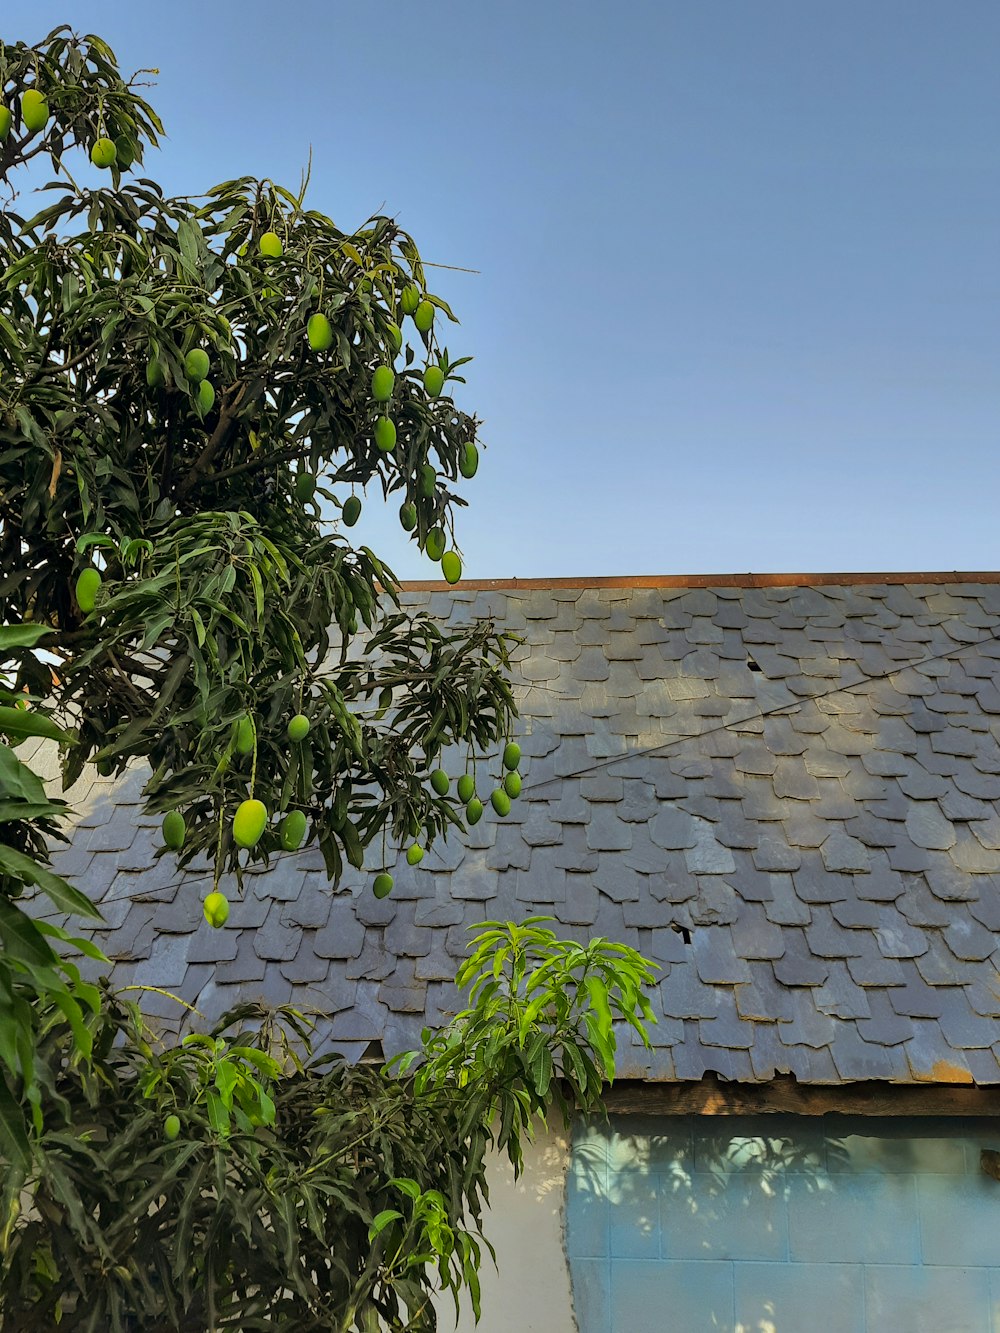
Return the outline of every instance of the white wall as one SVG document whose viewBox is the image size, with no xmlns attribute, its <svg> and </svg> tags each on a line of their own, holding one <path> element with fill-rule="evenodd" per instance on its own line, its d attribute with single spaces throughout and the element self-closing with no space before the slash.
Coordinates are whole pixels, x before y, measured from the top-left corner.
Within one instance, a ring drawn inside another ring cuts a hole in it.
<svg viewBox="0 0 1000 1333">
<path fill-rule="evenodd" d="M 483 1319 L 476 1325 L 470 1308 L 464 1310 L 458 1326 L 459 1333 L 512 1333 L 577 1333 L 564 1240 L 564 1200 L 569 1151 L 568 1139 L 561 1134 L 540 1133 L 535 1143 L 525 1148 L 525 1170 L 516 1185 L 506 1158 L 492 1160 L 489 1171 L 491 1207 L 484 1221 L 484 1232 L 496 1249 L 498 1270 L 485 1253 L 481 1273 Z M 443 1331 L 453 1328 L 453 1304 L 439 1302 L 439 1326 Z"/>
</svg>

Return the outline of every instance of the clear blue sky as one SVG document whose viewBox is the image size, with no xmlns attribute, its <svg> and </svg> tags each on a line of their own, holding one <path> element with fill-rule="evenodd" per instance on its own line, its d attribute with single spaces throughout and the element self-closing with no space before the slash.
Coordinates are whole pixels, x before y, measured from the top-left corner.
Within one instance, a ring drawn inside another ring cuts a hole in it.
<svg viewBox="0 0 1000 1333">
<path fill-rule="evenodd" d="M 3 20 L 4 40 L 36 39 L 60 21 L 103 35 L 126 67 L 159 66 L 155 102 L 170 135 L 153 169 L 171 192 L 190 193 L 243 173 L 295 184 L 313 147 L 311 202 L 347 230 L 382 208 L 413 233 L 426 259 L 479 269 L 479 276 L 437 271 L 433 282 L 463 320 L 448 347 L 475 356 L 460 404 L 484 417 L 487 451 L 459 527 L 469 577 L 803 570 L 991 569 L 1000 565 L 997 513 L 1000 429 L 1000 11 L 998 0 L 632 0 L 381 3 L 148 0 L 34 0 Z M 434 569 L 375 515 L 375 497 L 356 531 L 387 554 L 402 577 L 428 577 Z"/>
</svg>

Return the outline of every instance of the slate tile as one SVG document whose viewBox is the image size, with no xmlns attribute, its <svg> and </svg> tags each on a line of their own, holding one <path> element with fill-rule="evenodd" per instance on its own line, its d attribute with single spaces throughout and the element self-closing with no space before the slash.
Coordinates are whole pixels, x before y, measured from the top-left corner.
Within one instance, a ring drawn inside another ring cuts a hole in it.
<svg viewBox="0 0 1000 1333">
<path fill-rule="evenodd" d="M 716 984 L 731 984 L 749 981 L 752 975 L 744 958 L 737 956 L 732 933 L 728 925 L 706 925 L 697 927 L 692 936 L 692 953 L 699 978 L 705 983 Z"/>
<path fill-rule="evenodd" d="M 847 899 L 853 895 L 852 876 L 828 870 L 821 857 L 821 852 L 803 852 L 801 865 L 793 872 L 793 880 L 796 893 L 805 903 L 830 903 Z"/>
<path fill-rule="evenodd" d="M 711 1047 L 699 1044 L 698 1024 L 692 1021 L 685 1024 L 684 1040 L 673 1047 L 671 1053 L 675 1076 L 679 1080 L 693 1081 L 702 1079 L 707 1073 L 715 1074 L 725 1081 L 748 1081 L 752 1076 L 752 1067 L 746 1050 L 734 1050 L 724 1047 Z"/>
<path fill-rule="evenodd" d="M 189 963 L 218 963 L 235 959 L 239 951 L 239 942 L 243 932 L 233 931 L 220 931 L 212 930 L 206 925 L 192 936 L 187 956 Z M 252 943 L 249 948 L 252 954 Z"/>
<path fill-rule="evenodd" d="M 784 931 L 785 952 L 781 959 L 777 959 L 772 962 L 775 977 L 782 985 L 790 987 L 810 987 L 823 985 L 829 975 L 830 965 L 829 960 L 817 958 L 809 948 L 804 931 L 800 928 L 790 927 Z"/>
<path fill-rule="evenodd" d="M 750 960 L 779 958 L 784 954 L 784 942 L 781 929 L 769 920 L 762 906 L 754 903 L 742 903 L 738 916 L 731 926 L 733 944 L 739 957 Z"/>
<path fill-rule="evenodd" d="M 952 849 L 952 856 L 956 866 L 971 875 L 988 875 L 1000 872 L 1000 850 L 993 850 L 983 846 L 980 840 L 965 832 L 958 826 L 956 843 Z"/>
<path fill-rule="evenodd" d="M 978 899 L 970 902 L 968 909 L 971 916 L 988 930 L 996 934 L 1000 931 L 1000 886 L 996 880 L 991 877 L 980 876 L 975 881 L 979 891 Z"/>
<path fill-rule="evenodd" d="M 838 1028 L 837 1036 L 832 1048 L 833 1060 L 840 1078 L 846 1081 L 872 1080 L 876 1079 L 897 1081 L 906 1080 L 908 1073 L 908 1067 L 903 1047 L 891 1047 L 864 1041 L 859 1035 L 855 1024 L 843 1023 Z"/>
<path fill-rule="evenodd" d="M 96 853 L 127 850 L 131 845 L 136 835 L 136 828 L 129 818 L 122 816 L 126 813 L 120 810 L 117 817 L 108 822 L 90 828 L 89 832 L 80 834 L 82 845 L 89 851 Z"/>
<path fill-rule="evenodd" d="M 715 877 L 701 876 L 697 882 L 697 895 L 687 902 L 693 925 L 730 925 L 739 916 L 740 904 L 735 892 L 725 881 Z"/>
<path fill-rule="evenodd" d="M 852 771 L 852 766 L 845 756 L 828 752 L 821 741 L 815 741 L 805 753 L 803 757 L 803 763 L 807 773 L 814 778 L 846 778 Z M 797 726 L 797 720 L 792 718 L 792 725 Z"/>
<path fill-rule="evenodd" d="M 670 964 L 687 960 L 690 956 L 691 945 L 686 943 L 681 933 L 673 928 L 655 928 L 651 932 L 651 942 L 648 948 L 648 956 L 660 964 Z"/>
<path fill-rule="evenodd" d="M 820 1012 L 839 1019 L 867 1018 L 870 1013 L 868 992 L 857 985 L 851 977 L 845 962 L 836 960 L 831 962 L 829 974 L 824 985 L 812 989 L 812 1001 Z M 887 994 L 896 995 L 895 988 Z"/>
<path fill-rule="evenodd" d="M 890 987 L 904 984 L 905 978 L 899 960 L 883 955 L 874 936 L 870 936 L 865 932 L 857 932 L 861 953 L 856 956 L 850 956 L 845 960 L 850 974 L 855 983 L 862 987 Z"/>
<path fill-rule="evenodd" d="M 198 929 L 202 919 L 201 895 L 196 892 L 187 891 L 172 900 L 157 904 L 151 920 L 151 930 L 157 934 L 188 934 Z M 262 905 L 261 920 L 266 916 L 267 905 Z M 237 899 L 231 901 L 231 909 L 237 907 Z M 132 904 L 125 902 L 126 909 L 130 908 Z M 117 927 L 120 931 L 123 922 Z"/>
<path fill-rule="evenodd" d="M 866 994 L 870 1010 L 870 1018 L 857 1018 L 856 1027 L 859 1036 L 866 1042 L 888 1046 L 899 1046 L 912 1036 L 912 1027 L 909 1019 L 901 1016 L 890 1001 L 895 994 L 895 988 L 888 991 L 870 989 Z"/>
<path fill-rule="evenodd" d="M 708 986 L 699 979 L 693 957 L 685 961 L 672 964 L 669 973 L 660 983 L 657 989 L 663 1014 L 668 1018 L 683 1019 L 709 1019 L 717 1013 L 713 987 Z"/>
<path fill-rule="evenodd" d="M 252 936 L 254 932 L 248 931 L 236 936 L 239 941 L 239 946 L 235 959 L 218 962 L 214 968 L 215 978 L 220 985 L 225 985 L 241 991 L 244 986 L 263 981 L 269 967 L 268 961 L 258 955 L 254 950 Z M 237 997 L 234 992 L 233 1004 Z"/>
<path fill-rule="evenodd" d="M 466 903 L 451 895 L 449 878 L 449 891 L 443 891 L 439 885 L 434 899 L 422 899 L 415 903 L 414 925 L 419 928 L 428 928 L 452 926 L 464 921 L 466 910 Z"/>
<path fill-rule="evenodd" d="M 976 799 L 952 788 L 948 788 L 939 798 L 939 805 L 946 818 L 954 823 L 985 819 L 991 815 L 993 808 L 988 802 Z"/>
<path fill-rule="evenodd" d="M 683 858 L 683 853 L 667 853 L 669 859 L 666 871 L 661 875 L 650 876 L 648 880 L 649 890 L 657 899 L 674 903 L 684 903 L 698 895 L 698 881 L 688 868 Z"/>
<path fill-rule="evenodd" d="M 751 979 L 749 983 L 737 984 L 733 990 L 738 1015 L 745 1020 L 751 1020 L 760 1025 L 775 1024 L 781 1019 L 790 1021 L 793 1016 L 792 996 L 794 992 L 778 984 L 773 974 L 772 968 L 766 964 L 751 964 Z M 760 1037 L 760 1027 L 755 1029 L 758 1041 Z"/>
<path fill-rule="evenodd" d="M 631 846 L 632 838 L 631 826 L 619 819 L 613 807 L 602 805 L 591 806 L 591 815 L 587 830 L 587 845 L 593 851 L 605 851 L 626 850 Z"/>
<path fill-rule="evenodd" d="M 418 930 L 415 925 L 416 904 L 412 902 L 400 903 L 399 909 L 393 921 L 384 928 L 384 945 L 387 951 L 398 958 L 417 958 L 425 956 L 430 952 L 433 940 L 432 932 L 424 929 Z"/>
<path fill-rule="evenodd" d="M 928 869 L 933 863 L 933 852 L 919 847 L 910 841 L 905 839 L 885 851 L 890 866 L 893 870 L 902 875 L 919 873 Z"/>
<path fill-rule="evenodd" d="M 978 1085 L 985 1085 L 1000 1083 L 1000 1062 L 994 1050 L 966 1049 L 962 1053 L 971 1073 L 973 1081 Z"/>
<path fill-rule="evenodd" d="M 913 804 L 906 818 L 906 832 L 913 843 L 920 848 L 939 850 L 947 850 L 955 845 L 956 835 L 954 826 L 942 813 L 935 801 L 920 801 Z"/>
<path fill-rule="evenodd" d="M 830 908 L 834 920 L 842 927 L 854 930 L 869 930 L 877 928 L 886 911 L 885 905 L 858 898 L 848 898 L 842 901 L 833 903 Z"/>
<path fill-rule="evenodd" d="M 734 760 L 734 766 L 737 772 L 758 776 L 771 776 L 776 772 L 778 762 L 777 758 L 767 747 L 763 742 L 755 742 L 746 740 Z"/>
<path fill-rule="evenodd" d="M 812 909 L 812 921 L 804 930 L 810 950 L 819 958 L 828 959 L 842 959 L 860 955 L 863 950 L 861 940 L 861 932 L 843 928 L 835 920 L 829 907 L 822 905 L 814 905 Z"/>
<path fill-rule="evenodd" d="M 690 872 L 697 875 L 717 875 L 730 874 L 735 871 L 735 863 L 731 849 L 717 840 L 712 825 L 702 821 L 697 824 L 695 830 L 696 841 L 694 846 L 684 852 L 685 861 Z"/>
<path fill-rule="evenodd" d="M 857 775 L 853 774 L 844 780 L 844 786 L 857 801 L 863 801 L 868 814 L 880 819 L 904 821 L 908 812 L 909 804 L 895 782 L 884 782 L 874 779 L 867 779 L 873 788 L 877 785 L 881 790 L 864 790 L 862 784 L 856 780 Z"/>
<path fill-rule="evenodd" d="M 281 905 L 275 902 L 263 925 L 253 932 L 246 932 L 247 936 L 252 936 L 253 948 L 259 959 L 275 962 L 287 961 L 294 957 L 301 941 L 301 932 L 299 928 L 283 925 L 280 919 Z"/>
<path fill-rule="evenodd" d="M 753 862 L 757 870 L 765 872 L 789 872 L 797 870 L 802 862 L 802 854 L 797 848 L 789 847 L 780 828 L 773 832 L 767 831 L 759 836 L 757 848 L 752 852 Z"/>
<path fill-rule="evenodd" d="M 993 811 L 988 819 L 976 820 L 968 823 L 968 828 L 983 847 L 989 850 L 995 850 L 1000 849 L 1000 815 Z"/>
<path fill-rule="evenodd" d="M 975 1013 L 994 1018 L 1000 1018 L 1000 976 L 992 971 L 989 977 L 980 978 L 964 987 L 970 1006 Z"/>
<path fill-rule="evenodd" d="M 921 928 L 931 927 L 940 928 L 947 926 L 955 917 L 955 906 L 944 903 L 933 894 L 922 877 L 906 877 L 907 887 L 896 901 L 897 909 L 911 926 Z"/>
<path fill-rule="evenodd" d="M 617 865 L 619 860 L 629 870 L 646 874 L 663 873 L 670 862 L 664 849 L 653 842 L 650 829 L 636 828 L 633 832 L 631 847 L 620 854 L 610 854 L 609 858 Z"/>
<path fill-rule="evenodd" d="M 947 946 L 943 936 L 938 932 L 928 931 L 923 933 L 925 951 L 915 959 L 917 969 L 924 982 L 931 986 L 953 986 L 960 985 L 969 978 L 968 964 L 959 961 Z"/>
<path fill-rule="evenodd" d="M 310 886 L 307 879 L 302 895 L 299 900 L 285 904 L 280 911 L 279 918 L 283 925 L 305 929 L 319 929 L 326 925 L 330 915 L 332 899 L 329 889 Z"/>
<path fill-rule="evenodd" d="M 581 681 L 606 681 L 610 674 L 610 668 L 606 656 L 601 648 L 593 647 L 584 647 L 574 665 L 574 676 Z"/>
<path fill-rule="evenodd" d="M 931 773 L 916 761 L 908 761 L 904 772 L 899 775 L 897 780 L 903 793 L 913 801 L 927 801 L 944 796 L 949 790 L 949 786 L 941 776 Z"/>
<path fill-rule="evenodd" d="M 669 850 L 678 850 L 692 848 L 697 845 L 696 821 L 690 813 L 675 806 L 662 806 L 651 822 L 649 832 L 651 840 L 660 847 Z"/>
<path fill-rule="evenodd" d="M 759 830 L 746 821 L 741 802 L 733 799 L 720 799 L 718 803 L 719 816 L 715 831 L 716 838 L 723 845 L 731 849 L 752 849 L 758 846 L 760 835 Z"/>
<path fill-rule="evenodd" d="M 900 964 L 906 984 L 893 987 L 887 991 L 891 1007 L 900 1015 L 909 1018 L 936 1018 L 940 1016 L 944 1006 L 943 996 L 946 988 L 926 985 L 912 961 L 904 960 Z"/>
<path fill-rule="evenodd" d="M 828 872 L 867 873 L 870 865 L 867 846 L 841 829 L 834 829 L 821 847 L 820 852 L 825 868 Z"/>
<path fill-rule="evenodd" d="M 321 958 L 346 960 L 359 957 L 365 942 L 366 933 L 364 924 L 355 911 L 354 896 L 341 894 L 332 898 L 327 922 L 322 929 L 318 930 L 313 939 L 313 949 Z M 358 899 L 359 906 L 366 900 Z"/>
<path fill-rule="evenodd" d="M 905 756 L 882 749 L 874 749 L 870 753 L 860 756 L 864 771 L 873 777 L 880 777 L 884 778 L 905 776 L 908 771 L 909 761 Z"/>
<path fill-rule="evenodd" d="M 955 771 L 953 780 L 956 787 L 966 795 L 985 801 L 995 801 L 1000 798 L 1000 777 L 993 774 L 982 773 L 968 765 Z"/>
<path fill-rule="evenodd" d="M 806 1045 L 812 1047 L 823 1047 L 831 1045 L 837 1030 L 837 1024 L 835 1020 L 817 1010 L 811 990 L 795 989 L 789 993 L 792 1015 L 791 1021 L 778 1021 L 778 1037 L 784 1045 Z"/>
<path fill-rule="evenodd" d="M 624 785 L 624 799 L 618 815 L 627 822 L 647 824 L 659 809 L 652 784 L 642 780 L 628 778 Z"/>
<path fill-rule="evenodd" d="M 701 1019 L 698 1024 L 699 1040 L 704 1047 L 721 1047 L 731 1052 L 752 1047 L 753 1041 L 754 1025 L 739 1018 L 732 992 L 715 989 L 714 993 L 716 1006 L 712 1019 Z"/>
<path fill-rule="evenodd" d="M 324 981 L 330 973 L 330 961 L 319 957 L 314 950 L 312 933 L 304 929 L 299 947 L 293 959 L 280 962 L 278 966 L 281 975 L 295 986 Z"/>
<path fill-rule="evenodd" d="M 487 872 L 506 871 L 513 869 L 529 870 L 533 850 L 526 845 L 520 835 L 520 828 L 507 824 L 498 828 L 495 844 L 487 850 L 484 857 L 467 858 L 456 875 L 453 890 L 456 897 L 480 897 L 489 896 L 485 891 Z M 603 807 L 595 807 L 598 811 Z"/>
<path fill-rule="evenodd" d="M 562 897 L 555 900 L 554 914 L 558 920 L 566 924 L 589 925 L 593 923 L 598 913 L 600 904 L 598 887 L 588 875 L 565 873 Z"/>
<path fill-rule="evenodd" d="M 994 955 L 1000 942 L 994 932 L 989 930 L 970 916 L 956 915 L 944 931 L 945 941 L 951 951 L 957 958 L 967 961 L 982 961 Z"/>
<path fill-rule="evenodd" d="M 811 920 L 811 907 L 798 896 L 791 874 L 773 874 L 769 876 L 771 891 L 771 899 L 765 903 L 765 913 L 769 920 L 778 925 L 807 925 Z"/>
<path fill-rule="evenodd" d="M 991 1048 L 1000 1036 L 997 1021 L 993 1018 L 977 1014 L 970 1006 L 968 997 L 962 987 L 943 988 L 939 989 L 943 1003 L 942 1012 L 938 1020 L 942 1032 L 949 1046 L 955 1050 Z"/>
<path fill-rule="evenodd" d="M 384 1048 L 388 1017 L 388 1006 L 374 995 L 370 986 L 359 986 L 350 1006 L 335 1012 L 330 1028 L 330 1035 L 335 1040 L 350 1040 L 369 1041 L 382 1038 Z M 414 994 L 426 995 L 426 986 L 421 984 L 412 988 Z"/>
<path fill-rule="evenodd" d="M 822 819 L 832 821 L 846 821 L 861 813 L 861 808 L 856 800 L 850 797 L 838 779 L 816 779 L 820 789 L 819 798 L 811 804 L 810 810 Z"/>
<path fill-rule="evenodd" d="M 832 824 L 815 816 L 810 805 L 790 802 L 786 816 L 782 821 L 782 827 L 786 841 L 791 846 L 803 849 L 816 849 L 822 846 L 832 832 Z"/>
<path fill-rule="evenodd" d="M 444 951 L 443 944 L 439 944 L 435 947 L 431 948 L 426 955 L 416 959 L 414 973 L 415 978 L 418 982 L 423 981 L 453 981 L 456 970 L 455 961 Z"/>
<path fill-rule="evenodd" d="M 928 950 L 928 944 L 926 932 L 910 925 L 898 913 L 893 918 L 884 920 L 875 932 L 875 937 L 880 951 L 884 958 L 918 958 Z"/>
<path fill-rule="evenodd" d="M 155 949 L 148 959 L 137 961 L 132 978 L 133 984 L 160 986 L 175 992 L 183 987 L 188 972 L 190 947 L 193 936 L 173 936 L 157 940 Z M 180 1015 L 175 1005 L 175 1014 L 179 1020 Z M 117 967 L 113 974 L 117 981 Z"/>
</svg>

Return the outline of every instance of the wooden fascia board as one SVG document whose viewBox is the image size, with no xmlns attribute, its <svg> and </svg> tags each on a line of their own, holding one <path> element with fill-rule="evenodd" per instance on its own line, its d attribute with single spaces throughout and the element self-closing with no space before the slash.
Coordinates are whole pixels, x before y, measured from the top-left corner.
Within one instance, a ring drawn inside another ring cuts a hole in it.
<svg viewBox="0 0 1000 1333">
<path fill-rule="evenodd" d="M 815 1116 L 835 1114 L 881 1117 L 909 1116 L 970 1117 L 1000 1117 L 1000 1086 L 937 1083 L 897 1085 L 879 1081 L 849 1083 L 842 1085 L 805 1085 L 785 1076 L 760 1084 L 728 1082 L 709 1076 L 700 1081 L 671 1083 L 624 1080 L 615 1083 L 604 1098 L 608 1112 L 615 1114 L 728 1116 L 779 1113 Z"/>
</svg>

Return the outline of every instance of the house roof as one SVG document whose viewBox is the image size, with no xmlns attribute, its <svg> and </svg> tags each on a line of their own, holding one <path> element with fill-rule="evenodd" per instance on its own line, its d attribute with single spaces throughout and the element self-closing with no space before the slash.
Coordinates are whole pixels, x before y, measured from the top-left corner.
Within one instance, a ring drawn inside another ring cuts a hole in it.
<svg viewBox="0 0 1000 1333">
<path fill-rule="evenodd" d="M 1000 990 L 995 951 L 1000 912 L 1000 574 L 740 576 L 626 582 L 409 586 L 403 598 L 455 626 L 488 614 L 524 639 L 517 670 L 524 787 L 507 820 L 488 815 L 465 837 L 434 848 L 419 867 L 398 864 L 394 893 L 380 902 L 357 874 L 331 893 L 315 850 L 278 859 L 266 874 L 249 874 L 225 929 L 212 931 L 201 922 L 202 881 L 179 880 L 171 857 L 154 861 L 155 823 L 139 814 L 141 774 L 73 790 L 80 823 L 55 866 L 99 902 L 108 926 L 95 937 L 115 963 L 115 981 L 174 991 L 212 1019 L 240 998 L 311 1004 L 325 1011 L 324 1039 L 355 1057 L 375 1038 L 388 1054 L 417 1044 L 420 1028 L 455 1009 L 452 978 L 474 923 L 487 919 L 550 914 L 560 932 L 583 940 L 597 934 L 631 943 L 660 965 L 652 1053 L 626 1045 L 618 1067 L 622 1077 L 688 1081 L 712 1070 L 724 1078 L 759 1083 L 784 1072 L 816 1085 L 861 1080 L 1000 1083 Z M 148 991 L 143 1006 L 166 1022 L 177 1017 L 174 1001 Z"/>
</svg>

